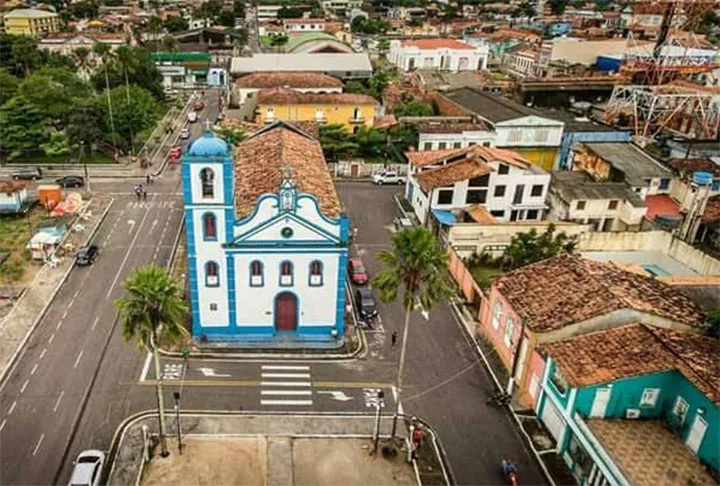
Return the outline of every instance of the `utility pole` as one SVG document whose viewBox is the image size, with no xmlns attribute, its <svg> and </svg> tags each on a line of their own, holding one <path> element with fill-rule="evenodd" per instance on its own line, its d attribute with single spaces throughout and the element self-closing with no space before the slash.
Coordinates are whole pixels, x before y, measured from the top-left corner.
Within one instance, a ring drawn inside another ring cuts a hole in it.
<svg viewBox="0 0 720 486">
<path fill-rule="evenodd" d="M 380 432 L 380 428 L 381 410 L 384 405 L 384 392 L 381 388 L 377 391 L 375 407 L 376 407 L 374 436 L 373 454 L 376 455 L 377 454 L 379 439 Z"/>
<path fill-rule="evenodd" d="M 87 166 L 87 162 L 83 160 L 84 158 L 84 141 L 80 141 L 80 151 L 78 161 L 79 164 L 82 160 L 83 161 L 84 175 L 85 184 L 86 192 L 91 193 L 90 179 Z"/>
<path fill-rule="evenodd" d="M 179 407 L 180 393 L 176 391 L 173 395 L 175 403 L 174 406 L 176 417 L 176 425 L 178 444 L 179 452 L 181 456 L 183 447 L 181 436 L 181 428 L 179 411 Z"/>
</svg>

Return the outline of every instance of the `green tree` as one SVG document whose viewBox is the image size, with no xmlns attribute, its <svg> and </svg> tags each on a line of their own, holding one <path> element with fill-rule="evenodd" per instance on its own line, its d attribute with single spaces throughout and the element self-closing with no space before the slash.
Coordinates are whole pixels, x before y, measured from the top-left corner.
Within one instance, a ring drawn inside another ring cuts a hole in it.
<svg viewBox="0 0 720 486">
<path fill-rule="evenodd" d="M 280 19 L 286 19 L 301 18 L 303 15 L 303 10 L 299 8 L 290 6 L 284 6 L 278 10 L 277 17 Z"/>
<path fill-rule="evenodd" d="M 534 227 L 528 232 L 516 234 L 511 240 L 510 244 L 503 255 L 502 260 L 503 266 L 508 269 L 515 269 L 527 265 L 558 255 L 572 253 L 576 250 L 578 242 L 576 236 L 569 237 L 565 232 L 556 233 L 556 225 L 550 224 L 545 231 L 540 235 Z"/>
<path fill-rule="evenodd" d="M 156 377 L 156 390 L 160 420 L 160 431 L 162 455 L 168 456 L 165 432 L 164 399 L 162 389 L 162 378 L 158 348 L 162 344 L 170 345 L 180 341 L 188 332 L 184 325 L 188 315 L 188 307 L 182 298 L 184 289 L 170 277 L 166 270 L 156 266 L 149 266 L 138 269 L 122 284 L 128 296 L 116 300 L 114 304 L 119 312 L 123 338 L 127 342 L 135 342 L 140 349 L 153 353 Z"/>
<path fill-rule="evenodd" d="M 288 36 L 284 34 L 279 34 L 281 35 L 276 35 L 272 37 L 270 42 L 271 46 L 275 47 L 278 51 L 280 50 L 282 46 L 286 45 L 289 40 Z"/>
<path fill-rule="evenodd" d="M 434 109 L 432 105 L 421 101 L 413 100 L 409 100 L 395 105 L 392 110 L 396 116 L 434 116 Z"/>
<path fill-rule="evenodd" d="M 386 55 L 390 48 L 390 40 L 384 37 L 378 40 L 377 44 L 377 48 L 381 55 Z"/>
<path fill-rule="evenodd" d="M 235 18 L 239 18 L 244 19 L 246 15 L 245 8 L 245 1 L 243 0 L 234 0 L 233 3 L 233 14 Z"/>
<path fill-rule="evenodd" d="M 46 155 L 52 157 L 69 154 L 72 147 L 68 138 L 64 131 L 56 131 L 51 134 L 48 141 L 40 145 Z"/>
<path fill-rule="evenodd" d="M 23 35 L 21 36 L 15 36 L 12 42 L 11 51 L 14 64 L 22 67 L 22 74 L 27 77 L 35 66 L 39 65 L 41 60 L 41 55 L 37 47 L 37 42 L 34 38 Z"/>
<path fill-rule="evenodd" d="M 357 147 L 357 155 L 369 158 L 381 158 L 387 156 L 387 131 L 371 127 L 361 126 L 356 132 L 353 137 Z"/>
<path fill-rule="evenodd" d="M 553 15 L 562 15 L 565 11 L 567 4 L 567 0 L 549 0 L 548 4 L 549 4 L 551 11 Z"/>
<path fill-rule="evenodd" d="M 173 33 L 185 31 L 189 29 L 189 24 L 187 20 L 179 15 L 169 17 L 163 22 L 163 26 L 169 33 Z"/>
<path fill-rule="evenodd" d="M 84 79 L 87 79 L 92 68 L 93 64 L 91 57 L 92 52 L 89 48 L 83 47 L 79 47 L 73 51 L 73 57 L 79 73 Z"/>
<path fill-rule="evenodd" d="M 217 24 L 231 28 L 235 28 L 235 16 L 232 11 L 226 10 L 222 10 L 220 14 L 217 19 Z"/>
<path fill-rule="evenodd" d="M 109 91 L 108 111 L 103 110 L 103 117 L 107 138 L 111 142 L 121 145 L 123 149 L 129 149 L 132 133 L 139 133 L 154 126 L 161 114 L 162 108 L 159 102 L 146 90 L 137 86 L 130 86 L 130 97 L 127 96 L 125 87 L 118 86 Z M 109 109 L 110 105 L 114 111 L 111 119 Z"/>
<path fill-rule="evenodd" d="M 133 106 L 130 100 L 130 92 L 129 73 L 134 73 L 137 68 L 139 63 L 132 50 L 126 46 L 120 46 L 116 52 L 117 63 L 122 71 L 125 79 L 126 95 L 126 100 L 128 105 L 132 110 Z M 132 126 L 130 126 L 130 153 L 133 154 L 134 140 L 134 130 Z"/>
<path fill-rule="evenodd" d="M 0 106 L 1 106 L 16 94 L 19 84 L 19 80 L 15 77 L 10 74 L 6 69 L 0 69 Z"/>
<path fill-rule="evenodd" d="M 446 280 L 448 261 L 447 253 L 441 248 L 438 241 L 427 228 L 420 226 L 396 232 L 392 237 L 392 251 L 382 251 L 377 257 L 385 267 L 372 279 L 373 286 L 379 291 L 383 303 L 397 300 L 400 293 L 405 313 L 405 318 L 396 383 L 397 396 L 395 413 L 393 419 L 392 436 L 394 440 L 400 410 L 403 375 L 406 356 L 411 315 L 418 302 L 424 311 L 430 311 L 438 301 L 450 295 L 451 289 Z"/>
<path fill-rule="evenodd" d="M 162 39 L 162 43 L 164 51 L 171 53 L 177 52 L 179 48 L 179 40 L 173 37 L 166 37 Z"/>
<path fill-rule="evenodd" d="M 331 162 L 335 162 L 341 158 L 354 155 L 357 149 L 357 145 L 353 140 L 352 136 L 344 126 L 340 124 L 330 124 L 320 126 L 319 133 L 319 138 L 326 160 Z"/>
<path fill-rule="evenodd" d="M 152 36 L 154 40 L 157 40 L 163 31 L 163 22 L 161 18 L 157 16 L 153 16 L 148 19 L 146 29 Z"/>
<path fill-rule="evenodd" d="M 93 46 L 93 52 L 100 58 L 105 80 L 105 91 L 107 99 L 110 131 L 110 137 L 114 144 L 115 142 L 116 134 L 114 121 L 114 117 L 111 97 L 110 94 L 110 88 L 108 72 L 108 65 L 112 59 L 112 55 L 110 51 L 110 47 L 106 44 L 96 42 Z"/>
<path fill-rule="evenodd" d="M 65 68 L 44 68 L 36 71 L 22 82 L 18 89 L 20 94 L 37 108 L 45 119 L 59 129 L 63 127 L 77 100 L 89 98 L 92 94 L 89 85 L 85 82 L 74 72 Z"/>
<path fill-rule="evenodd" d="M 76 145 L 82 144 L 89 149 L 91 154 L 95 145 L 102 140 L 103 132 L 103 112 L 97 97 L 89 99 L 76 101 L 71 114 L 66 125 L 65 131 L 71 144 Z"/>
<path fill-rule="evenodd" d="M 707 330 L 707 334 L 711 337 L 716 338 L 720 338 L 720 309 L 712 309 L 708 314 L 706 320 Z"/>
<path fill-rule="evenodd" d="M 9 155 L 10 160 L 24 153 L 37 149 L 38 145 L 46 139 L 44 128 L 44 118 L 34 105 L 21 96 L 15 96 L 5 103 L 0 109 L 0 150 Z"/>
<path fill-rule="evenodd" d="M 223 125 L 224 126 L 219 126 L 214 129 L 216 135 L 225 140 L 232 145 L 236 145 L 242 141 L 247 137 L 247 133 L 243 130 L 239 128 Z"/>
<path fill-rule="evenodd" d="M 385 89 L 388 85 L 392 79 L 392 75 L 387 71 L 383 69 L 379 69 L 374 73 L 368 81 L 368 85 L 371 93 L 377 100 L 382 101 L 382 97 Z"/>
<path fill-rule="evenodd" d="M 368 95 L 372 95 L 370 89 L 364 85 L 361 81 L 355 80 L 350 80 L 346 82 L 344 90 L 347 93 L 363 94 Z"/>
</svg>

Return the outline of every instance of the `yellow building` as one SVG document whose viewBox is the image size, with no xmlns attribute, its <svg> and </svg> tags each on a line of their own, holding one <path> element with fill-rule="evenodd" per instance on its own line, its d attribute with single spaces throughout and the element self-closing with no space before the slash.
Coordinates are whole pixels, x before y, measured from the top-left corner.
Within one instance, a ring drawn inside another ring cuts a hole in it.
<svg viewBox="0 0 720 486">
<path fill-rule="evenodd" d="M 257 98 L 256 123 L 265 124 L 280 120 L 291 122 L 296 121 L 312 121 L 322 124 L 342 124 L 349 130 L 354 132 L 359 126 L 372 126 L 374 121 L 376 100 L 369 96 L 360 94 L 340 93 L 302 93 L 286 88 L 276 88 L 259 91 Z"/>
<path fill-rule="evenodd" d="M 38 36 L 45 34 L 56 32 L 60 30 L 60 19 L 58 14 L 42 10 L 34 9 L 17 9 L 9 12 L 4 15 L 5 32 L 8 34 Z"/>
</svg>

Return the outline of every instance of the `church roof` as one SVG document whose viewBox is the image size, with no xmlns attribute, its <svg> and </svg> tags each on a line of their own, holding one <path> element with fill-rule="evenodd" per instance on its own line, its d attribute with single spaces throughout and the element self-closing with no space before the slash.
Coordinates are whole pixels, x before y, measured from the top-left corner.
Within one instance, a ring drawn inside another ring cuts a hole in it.
<svg viewBox="0 0 720 486">
<path fill-rule="evenodd" d="M 228 154 L 228 145 L 226 141 L 214 135 L 209 130 L 204 133 L 204 135 L 191 144 L 188 155 L 193 156 L 224 156 Z"/>
<path fill-rule="evenodd" d="M 291 169 L 292 178 L 299 192 L 314 195 L 317 199 L 322 213 L 329 217 L 338 217 L 343 211 L 332 180 L 319 142 L 296 128 L 282 122 L 277 122 L 252 135 L 237 146 L 235 157 L 235 199 L 236 213 L 240 218 L 251 214 L 260 196 L 267 193 L 277 193 L 283 180 L 283 166 L 287 164 Z"/>
</svg>

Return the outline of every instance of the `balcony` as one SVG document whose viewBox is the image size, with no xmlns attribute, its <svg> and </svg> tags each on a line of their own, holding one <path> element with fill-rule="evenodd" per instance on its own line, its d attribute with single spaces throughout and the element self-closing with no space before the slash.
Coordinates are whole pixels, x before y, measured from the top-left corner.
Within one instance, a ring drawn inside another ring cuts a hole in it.
<svg viewBox="0 0 720 486">
<path fill-rule="evenodd" d="M 354 124 L 363 124 L 366 122 L 366 118 L 364 116 L 360 115 L 358 116 L 354 116 L 349 119 L 349 123 Z"/>
</svg>

